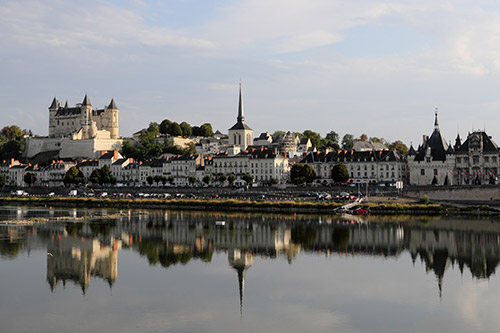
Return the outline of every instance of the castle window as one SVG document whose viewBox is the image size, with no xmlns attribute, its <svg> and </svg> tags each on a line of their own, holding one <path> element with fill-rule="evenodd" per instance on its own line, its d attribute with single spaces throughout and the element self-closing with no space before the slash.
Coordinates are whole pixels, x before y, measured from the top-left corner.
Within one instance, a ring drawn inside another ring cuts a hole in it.
<svg viewBox="0 0 500 333">
<path fill-rule="evenodd" d="M 484 157 L 484 159 L 485 163 L 489 163 L 489 157 Z"/>
<path fill-rule="evenodd" d="M 425 169 L 421 169 L 421 176 L 424 176 L 425 174 Z"/>
<path fill-rule="evenodd" d="M 457 157 L 456 161 L 457 159 L 457 163 L 461 163 L 461 158 L 459 157 Z"/>
<path fill-rule="evenodd" d="M 426 157 L 426 162 L 429 163 L 431 162 L 431 158 L 430 157 Z"/>
<path fill-rule="evenodd" d="M 436 175 L 437 177 L 438 171 L 437 169 L 436 169 L 434 169 L 434 175 Z"/>
</svg>

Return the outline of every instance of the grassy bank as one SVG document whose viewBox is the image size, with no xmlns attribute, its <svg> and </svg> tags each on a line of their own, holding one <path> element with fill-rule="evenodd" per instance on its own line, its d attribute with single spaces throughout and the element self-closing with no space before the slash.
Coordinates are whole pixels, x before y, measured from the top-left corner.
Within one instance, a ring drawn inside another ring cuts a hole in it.
<svg viewBox="0 0 500 333">
<path fill-rule="evenodd" d="M 218 211 L 251 211 L 274 212 L 320 213 L 318 214 L 331 213 L 333 209 L 343 204 L 321 201 L 278 201 L 256 200 L 216 199 L 173 199 L 169 200 L 159 199 L 89 198 L 59 197 L 0 197 L 0 205 L 10 205 L 14 204 L 71 207 L 97 207 L 136 208 L 167 209 L 205 210 Z M 425 204 L 416 203 L 412 204 L 390 203 L 369 203 L 358 206 L 364 209 L 369 209 L 372 215 L 403 214 L 435 215 L 446 214 L 484 214 L 499 215 L 499 211 L 488 206 L 455 207 L 433 203 Z"/>
</svg>

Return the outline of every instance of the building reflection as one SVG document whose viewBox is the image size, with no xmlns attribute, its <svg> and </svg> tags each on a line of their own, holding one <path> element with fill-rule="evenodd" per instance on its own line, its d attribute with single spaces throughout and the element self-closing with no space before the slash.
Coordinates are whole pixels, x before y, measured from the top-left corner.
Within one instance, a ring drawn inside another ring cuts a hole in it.
<svg viewBox="0 0 500 333">
<path fill-rule="evenodd" d="M 281 258 L 292 264 L 299 253 L 329 256 L 377 256 L 398 258 L 404 252 L 409 253 L 414 264 L 420 259 L 428 273 L 436 275 L 437 287 L 440 297 L 443 290 L 443 278 L 450 267 L 457 266 L 462 274 L 468 270 L 475 279 L 486 279 L 495 273 L 500 260 L 500 225 L 487 220 L 420 220 L 412 218 L 394 221 L 374 220 L 369 221 L 340 219 L 336 217 L 301 217 L 277 215 L 189 213 L 184 212 L 150 211 L 146 214 L 132 210 L 113 221 L 52 223 L 35 226 L 17 227 L 0 227 L 0 255 L 12 257 L 23 251 L 43 247 L 47 250 L 47 280 L 51 290 L 69 280 L 81 286 L 83 293 L 87 292 L 92 276 L 104 280 L 112 287 L 118 277 L 118 251 L 122 248 L 131 248 L 147 259 L 149 263 L 167 268 L 176 265 L 184 265 L 193 260 L 210 262 L 214 253 L 226 253 L 229 267 L 235 270 L 238 282 L 240 312 L 242 312 L 246 272 L 254 265 L 256 259 Z M 214 224 L 216 220 L 225 220 L 224 226 Z M 71 210 L 68 214 L 74 217 L 81 213 Z M 51 212 L 59 216 L 64 212 Z"/>
</svg>

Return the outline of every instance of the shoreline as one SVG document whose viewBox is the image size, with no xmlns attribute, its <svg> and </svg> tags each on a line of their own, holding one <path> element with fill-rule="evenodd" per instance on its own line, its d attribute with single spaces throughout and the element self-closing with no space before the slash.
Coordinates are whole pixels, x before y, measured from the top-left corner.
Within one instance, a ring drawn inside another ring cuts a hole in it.
<svg viewBox="0 0 500 333">
<path fill-rule="evenodd" d="M 222 211 L 240 211 L 247 212 L 251 211 L 277 213 L 324 214 L 334 214 L 333 209 L 340 207 L 343 203 L 319 201 L 281 201 L 259 200 L 213 199 L 144 199 L 102 198 L 58 197 L 0 197 L 0 205 L 19 204 L 67 207 L 77 207 L 100 208 L 106 207 L 121 208 L 162 209 L 195 210 Z M 448 204 L 433 203 L 425 204 L 415 202 L 411 203 L 380 203 L 368 202 L 359 204 L 357 207 L 370 210 L 370 215 L 398 215 L 402 214 L 413 215 L 500 215 L 500 211 L 487 205 L 455 206 Z"/>
</svg>

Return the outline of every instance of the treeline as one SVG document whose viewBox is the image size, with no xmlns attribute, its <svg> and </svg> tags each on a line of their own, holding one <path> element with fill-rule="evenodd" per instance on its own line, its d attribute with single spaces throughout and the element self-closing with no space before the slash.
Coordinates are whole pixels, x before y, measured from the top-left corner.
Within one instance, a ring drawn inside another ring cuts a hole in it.
<svg viewBox="0 0 500 333">
<path fill-rule="evenodd" d="M 120 153 L 126 157 L 131 157 L 137 160 L 152 160 L 157 158 L 163 154 L 169 153 L 177 155 L 184 155 L 195 154 L 196 150 L 193 144 L 191 142 L 187 148 L 183 148 L 173 144 L 171 140 L 166 139 L 160 140 L 158 139 L 159 131 L 159 127 L 157 123 L 151 123 L 147 130 L 141 133 L 137 141 L 124 141 Z"/>
<path fill-rule="evenodd" d="M 190 137 L 193 136 L 208 137 L 212 137 L 214 134 L 211 123 L 205 123 L 200 126 L 192 126 L 186 122 L 181 122 L 179 125 L 177 122 L 173 122 L 165 118 L 159 125 L 156 123 L 149 124 L 158 127 L 158 132 L 165 135 Z"/>
<path fill-rule="evenodd" d="M 408 153 L 408 148 L 402 141 L 398 140 L 391 143 L 386 141 L 384 138 L 370 137 L 366 134 L 361 134 L 357 139 L 351 134 L 346 134 L 343 136 L 341 141 L 339 141 L 339 134 L 332 130 L 323 137 L 318 133 L 311 130 L 306 130 L 303 132 L 293 132 L 292 134 L 299 137 L 300 139 L 305 138 L 309 138 L 314 147 L 315 147 L 320 151 L 324 151 L 327 149 L 337 150 L 342 149 L 349 150 L 353 148 L 356 141 L 379 143 L 386 145 L 390 149 L 396 149 L 400 154 L 405 155 Z M 274 132 L 272 135 L 273 141 L 277 140 L 279 136 L 287 134 L 285 132 L 280 130 Z"/>
</svg>

